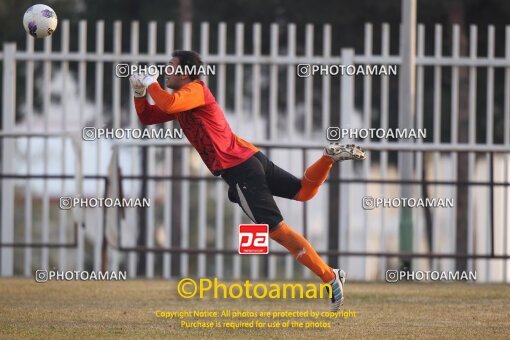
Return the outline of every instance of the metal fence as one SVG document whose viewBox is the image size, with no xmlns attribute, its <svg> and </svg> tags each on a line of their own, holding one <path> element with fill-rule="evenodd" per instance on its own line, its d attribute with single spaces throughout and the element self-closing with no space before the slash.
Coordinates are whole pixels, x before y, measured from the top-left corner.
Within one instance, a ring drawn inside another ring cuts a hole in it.
<svg viewBox="0 0 510 340">
<path fill-rule="evenodd" d="M 387 76 L 297 77 L 297 64 L 402 64 L 402 57 L 390 47 L 390 25 L 365 25 L 364 52 L 348 48 L 332 51 L 333 32 L 331 26 L 305 25 L 303 38 L 295 25 L 246 26 L 239 24 L 229 31 L 225 23 L 198 26 L 148 23 L 147 51 L 140 51 L 140 24 L 132 22 L 127 39 L 119 21 L 106 29 L 104 21 L 95 24 L 95 46 L 87 46 L 88 24 L 79 22 L 75 50 L 71 50 L 71 24 L 64 20 L 60 28 L 60 51 L 52 50 L 52 39 L 45 39 L 40 47 L 28 36 L 24 51 L 6 42 L 0 54 L 3 66 L 2 101 L 2 159 L 1 276 L 30 275 L 37 269 L 126 269 L 129 276 L 161 277 L 216 275 L 220 277 L 284 278 L 311 277 L 283 248 L 271 242 L 275 254 L 264 258 L 253 256 L 244 257 L 236 254 L 236 226 L 245 219 L 240 209 L 226 201 L 225 184 L 208 174 L 195 152 L 178 141 L 82 141 L 82 127 L 139 128 L 127 80 L 115 76 L 114 68 L 117 63 L 166 63 L 173 49 L 196 49 L 207 63 L 216 65 L 216 74 L 206 80 L 237 134 L 263 147 L 275 162 L 298 176 L 320 155 L 320 147 L 326 143 L 325 130 L 331 126 L 385 129 L 398 126 L 398 77 Z M 398 257 L 413 258 L 413 268 L 455 270 L 455 258 L 467 258 L 469 270 L 477 270 L 479 281 L 508 281 L 510 276 L 508 218 L 508 152 L 510 148 L 510 27 L 506 28 L 504 39 L 496 39 L 495 27 L 489 26 L 486 56 L 478 56 L 477 27 L 469 28 L 469 54 L 461 55 L 461 28 L 452 26 L 450 50 L 443 49 L 445 32 L 436 24 L 433 37 L 425 37 L 426 27 L 417 25 L 415 129 L 428 129 L 428 139 L 412 141 L 359 141 L 369 152 L 369 159 L 359 164 L 343 163 L 335 169 L 317 197 L 305 204 L 277 199 L 284 216 L 297 231 L 304 232 L 325 259 L 347 270 L 351 278 L 363 280 L 383 279 L 385 270 L 396 267 Z M 418 198 L 425 184 L 432 196 L 459 197 L 459 190 L 467 187 L 467 250 L 460 253 L 456 248 L 457 209 L 413 209 L 413 253 L 401 254 L 398 243 L 399 209 L 362 210 L 361 200 L 364 195 L 396 197 L 404 185 Z M 149 209 L 108 210 L 92 209 L 59 210 L 57 201 L 60 196 L 102 197 L 110 193 L 133 197 L 145 195 L 154 201 Z M 403 154 L 412 154 L 412 179 L 402 180 L 398 173 Z M 459 158 L 467 154 L 467 181 L 458 179 Z M 505 41 L 505 55 L 495 56 L 496 42 Z M 427 245 L 427 213 L 431 213 L 432 238 Z M 467 126 L 460 126 L 462 111 L 467 109 Z M 105 46 L 105 34 L 112 34 L 113 46 Z M 503 84 L 503 96 L 494 87 L 498 80 Z M 164 46 L 158 45 L 158 34 L 164 32 Z M 244 46 L 247 33 L 251 33 L 251 46 Z M 129 50 L 122 49 L 124 39 L 130 40 Z M 174 128 L 172 123 L 148 129 Z M 480 134 L 479 124 L 485 124 L 485 134 Z M 320 35 L 321 47 L 313 41 Z M 434 45 L 430 54 L 425 46 Z M 487 103 L 480 112 L 480 102 Z"/>
</svg>

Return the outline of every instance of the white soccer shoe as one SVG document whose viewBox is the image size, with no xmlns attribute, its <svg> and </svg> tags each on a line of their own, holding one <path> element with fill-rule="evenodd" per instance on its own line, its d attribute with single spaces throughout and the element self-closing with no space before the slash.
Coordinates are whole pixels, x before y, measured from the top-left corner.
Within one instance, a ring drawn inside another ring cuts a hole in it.
<svg viewBox="0 0 510 340">
<path fill-rule="evenodd" d="M 330 310 L 332 312 L 337 312 L 340 308 L 341 305 L 343 305 L 344 297 L 343 291 L 346 277 L 346 273 L 342 270 L 338 269 L 333 269 L 335 276 L 333 280 L 328 283 L 331 287 L 332 291 Z"/>
<path fill-rule="evenodd" d="M 335 161 L 354 160 L 362 160 L 367 159 L 364 150 L 360 147 L 352 144 L 346 145 L 342 145 L 338 143 L 330 143 L 324 150 L 324 155 L 329 157 Z"/>
</svg>

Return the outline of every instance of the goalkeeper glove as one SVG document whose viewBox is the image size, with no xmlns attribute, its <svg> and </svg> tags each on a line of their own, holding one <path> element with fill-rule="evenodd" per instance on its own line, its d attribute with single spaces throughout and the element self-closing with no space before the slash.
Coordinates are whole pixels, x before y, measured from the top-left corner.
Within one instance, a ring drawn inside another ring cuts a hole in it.
<svg viewBox="0 0 510 340">
<path fill-rule="evenodd" d="M 156 77 L 152 75 L 145 74 L 141 74 L 140 77 L 140 81 L 143 85 L 146 88 L 150 86 L 152 84 L 156 82 L 157 82 L 157 77 Z"/>
<path fill-rule="evenodd" d="M 140 76 L 141 81 L 143 85 L 147 88 L 152 84 L 156 82 L 157 82 L 157 78 L 159 77 L 159 73 L 157 67 L 149 67 L 147 71 L 145 73 L 141 73 Z M 147 72 L 151 70 L 151 73 Z"/>
<path fill-rule="evenodd" d="M 145 97 L 146 93 L 146 88 L 142 82 L 142 80 L 141 82 L 143 76 L 138 74 L 134 74 L 136 75 L 133 75 L 129 78 L 131 86 L 133 90 L 134 94 L 134 96 L 138 98 Z"/>
</svg>

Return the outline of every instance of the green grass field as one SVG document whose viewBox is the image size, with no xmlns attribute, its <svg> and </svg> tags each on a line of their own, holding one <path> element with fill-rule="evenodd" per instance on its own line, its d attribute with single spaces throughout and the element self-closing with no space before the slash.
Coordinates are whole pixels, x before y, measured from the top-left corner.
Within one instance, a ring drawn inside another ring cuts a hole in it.
<svg viewBox="0 0 510 340">
<path fill-rule="evenodd" d="M 211 298 L 186 300 L 177 296 L 175 281 L 151 280 L 129 280 L 125 282 L 59 282 L 37 283 L 29 279 L 1 279 L 0 284 L 0 338 L 169 338 L 176 339 L 215 338 L 232 339 L 248 338 L 285 339 L 317 337 L 326 338 L 501 338 L 510 338 L 510 287 L 506 285 L 493 285 L 450 283 L 446 284 L 404 283 L 395 284 L 383 283 L 351 283 L 346 286 L 346 300 L 343 309 L 357 312 L 356 317 L 329 320 L 331 328 L 306 330 L 301 328 L 244 328 L 182 329 L 178 319 L 156 318 L 156 311 L 216 310 L 263 311 L 287 311 L 304 310 L 325 311 L 328 307 L 325 300 L 216 300 Z"/>
</svg>

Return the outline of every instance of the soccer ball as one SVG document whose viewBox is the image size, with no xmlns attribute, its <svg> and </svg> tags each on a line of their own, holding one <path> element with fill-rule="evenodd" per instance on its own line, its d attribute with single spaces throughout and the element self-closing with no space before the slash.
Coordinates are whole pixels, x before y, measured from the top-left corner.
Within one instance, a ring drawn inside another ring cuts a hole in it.
<svg viewBox="0 0 510 340">
<path fill-rule="evenodd" d="M 35 38 L 42 38 L 50 36 L 55 30 L 58 22 L 57 17 L 55 11 L 47 5 L 41 4 L 36 4 L 27 9 L 24 15 L 23 20 L 23 24 L 26 32 Z"/>
</svg>

